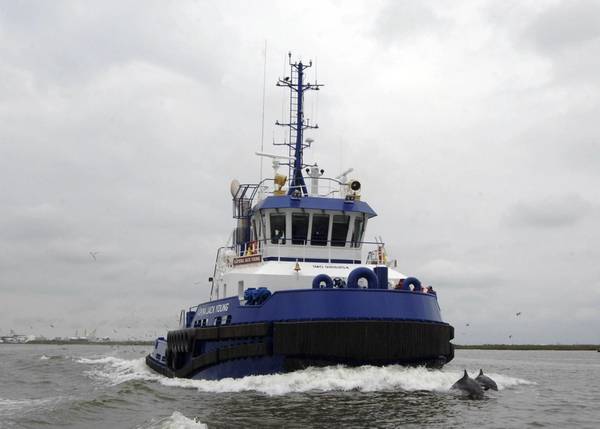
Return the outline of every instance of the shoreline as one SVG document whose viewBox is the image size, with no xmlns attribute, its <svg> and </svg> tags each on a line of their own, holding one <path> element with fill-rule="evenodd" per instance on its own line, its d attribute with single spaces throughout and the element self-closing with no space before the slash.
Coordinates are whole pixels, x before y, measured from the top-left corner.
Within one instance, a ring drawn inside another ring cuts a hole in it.
<svg viewBox="0 0 600 429">
<path fill-rule="evenodd" d="M 154 341 L 139 340 L 121 341 L 106 341 L 102 342 L 82 341 L 73 341 L 45 340 L 36 340 L 20 343 L 0 343 L 0 346 L 5 345 L 75 345 L 79 346 L 82 345 L 90 345 L 95 346 L 100 345 L 123 346 L 128 346 L 141 345 L 145 346 L 154 344 Z"/>
<path fill-rule="evenodd" d="M 600 351 L 600 345 L 588 344 L 489 344 L 467 345 L 460 345 L 456 344 L 454 349 L 461 350 L 459 349 L 474 350 L 514 350 L 533 351 L 537 350 L 556 351 Z"/>
<path fill-rule="evenodd" d="M 537 350 L 556 351 L 596 351 L 600 352 L 600 344 L 475 344 L 473 345 L 455 344 L 455 350 L 512 350 L 533 351 Z M 149 346 L 154 344 L 154 341 L 142 340 L 114 341 L 97 342 L 45 340 L 38 340 L 21 343 L 0 343 L 0 346 L 5 345 L 25 344 L 34 345 L 90 345 L 95 346 L 99 345 L 118 346 Z"/>
</svg>

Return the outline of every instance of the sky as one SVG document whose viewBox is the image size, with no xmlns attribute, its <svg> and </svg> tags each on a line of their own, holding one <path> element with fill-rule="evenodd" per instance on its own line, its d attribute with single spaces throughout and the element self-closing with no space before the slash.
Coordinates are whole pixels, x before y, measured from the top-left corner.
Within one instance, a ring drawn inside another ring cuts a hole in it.
<svg viewBox="0 0 600 429">
<path fill-rule="evenodd" d="M 306 115 L 320 127 L 306 134 L 316 140 L 304 160 L 318 163 L 332 178 L 351 166 L 363 186 L 363 198 L 380 214 L 370 222 L 366 240 L 381 235 L 401 271 L 435 287 L 444 319 L 456 327 L 456 343 L 600 343 L 600 1 L 306 1 L 302 2 L 198 1 L 155 1 L 53 2 L 0 0 L 0 336 L 11 331 L 55 337 L 93 331 L 114 338 L 151 338 L 177 326 L 179 310 L 207 300 L 216 249 L 225 243 L 234 225 L 229 184 L 234 177 L 246 183 L 258 180 L 262 122 L 263 73 L 266 69 L 264 150 L 277 153 L 270 142 L 283 136 L 273 121 L 285 118 L 286 92 L 274 83 L 286 74 L 287 52 L 296 60 L 314 61 L 308 77 L 325 85 L 320 92 L 306 95 Z"/>
</svg>

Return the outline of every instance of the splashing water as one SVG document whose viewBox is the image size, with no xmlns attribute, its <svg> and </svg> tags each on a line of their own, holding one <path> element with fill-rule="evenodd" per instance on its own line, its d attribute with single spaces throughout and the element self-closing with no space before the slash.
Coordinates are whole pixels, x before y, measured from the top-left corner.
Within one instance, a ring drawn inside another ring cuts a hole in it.
<svg viewBox="0 0 600 429">
<path fill-rule="evenodd" d="M 311 368 L 283 374 L 249 376 L 237 379 L 229 378 L 218 380 L 197 380 L 168 378 L 158 374 L 148 368 L 143 358 L 130 360 L 113 357 L 105 357 L 96 359 L 81 358 L 76 362 L 95 366 L 85 373 L 95 379 L 115 385 L 132 380 L 141 380 L 156 381 L 165 386 L 195 389 L 201 392 L 224 393 L 253 391 L 269 395 L 284 395 L 289 393 L 343 391 L 355 391 L 368 392 L 401 390 L 409 392 L 416 391 L 447 392 L 455 381 L 462 377 L 462 372 L 431 370 L 421 367 L 404 367 L 395 365 L 383 367 L 368 366 L 356 367 L 334 366 L 319 368 Z M 534 384 L 528 381 L 499 374 L 489 374 L 497 383 L 500 390 L 522 384 Z M 477 373 L 472 369 L 471 374 Z"/>
<path fill-rule="evenodd" d="M 151 423 L 147 426 L 140 427 L 139 429 L 207 429 L 207 425 L 200 422 L 196 419 L 191 419 L 185 416 L 181 413 L 177 411 L 174 411 L 171 416 L 163 418 Z"/>
</svg>

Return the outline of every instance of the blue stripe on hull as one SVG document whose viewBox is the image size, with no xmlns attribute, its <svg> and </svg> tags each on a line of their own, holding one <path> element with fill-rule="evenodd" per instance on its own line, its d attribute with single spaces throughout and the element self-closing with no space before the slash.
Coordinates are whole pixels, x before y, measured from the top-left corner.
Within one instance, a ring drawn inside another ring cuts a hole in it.
<svg viewBox="0 0 600 429">
<path fill-rule="evenodd" d="M 231 316 L 231 324 L 299 320 L 364 319 L 411 320 L 443 323 L 436 295 L 418 292 L 374 289 L 301 289 L 297 290 L 275 292 L 267 301 L 260 305 L 241 305 L 237 296 L 200 304 L 194 318 L 194 324 L 199 325 L 203 319 L 207 319 L 206 326 L 212 326 L 216 317 L 221 317 L 224 323 L 227 316 Z"/>
</svg>

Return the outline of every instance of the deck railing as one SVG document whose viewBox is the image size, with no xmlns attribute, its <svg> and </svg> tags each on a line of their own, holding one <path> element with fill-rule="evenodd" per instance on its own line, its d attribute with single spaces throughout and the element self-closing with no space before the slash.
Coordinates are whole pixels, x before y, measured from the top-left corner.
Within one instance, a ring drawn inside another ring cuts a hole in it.
<svg viewBox="0 0 600 429">
<path fill-rule="evenodd" d="M 377 246 L 374 250 L 369 250 L 366 260 L 366 264 L 383 264 L 387 263 L 387 256 L 385 250 L 385 243 L 380 241 L 326 240 L 303 240 L 302 244 L 292 244 L 292 240 L 287 238 L 280 238 L 275 242 L 270 238 L 264 238 L 266 239 L 247 242 L 231 248 L 235 253 L 236 257 L 240 257 L 258 255 L 265 256 L 265 252 L 271 257 L 275 257 L 280 261 L 282 257 L 282 249 L 289 259 L 289 257 L 296 257 L 303 260 L 311 257 L 317 254 L 324 257 L 323 250 L 327 250 L 327 258 L 330 262 L 333 259 L 344 259 L 340 258 L 332 257 L 332 253 L 353 251 L 361 251 L 363 245 L 372 246 Z M 289 251 L 298 250 L 302 253 L 295 252 L 291 256 Z M 270 252 L 275 249 L 277 250 L 275 255 Z M 316 242 L 320 244 L 313 244 Z"/>
<path fill-rule="evenodd" d="M 323 177 L 314 178 L 306 177 L 306 188 L 308 192 L 308 196 L 321 197 L 330 197 L 337 193 L 341 197 L 345 197 L 344 189 L 347 185 L 347 184 L 335 178 Z M 265 178 L 257 185 L 258 191 L 257 193 L 259 201 L 269 195 L 278 195 L 275 184 L 274 179 L 270 178 Z M 302 196 L 302 186 L 297 185 L 295 186 L 287 186 L 279 191 L 288 194 L 290 189 L 299 193 L 298 197 Z M 317 180 L 318 190 L 316 193 L 312 188 L 312 181 Z M 292 196 L 295 196 L 292 191 Z"/>
</svg>

